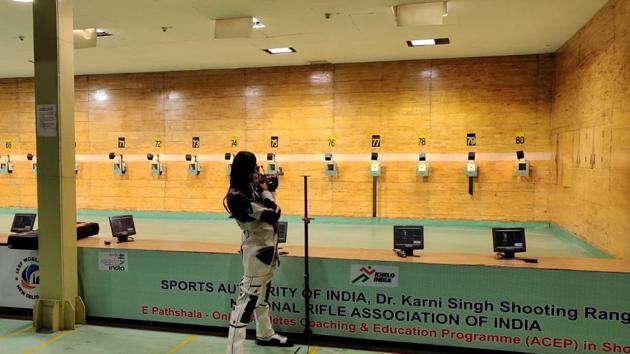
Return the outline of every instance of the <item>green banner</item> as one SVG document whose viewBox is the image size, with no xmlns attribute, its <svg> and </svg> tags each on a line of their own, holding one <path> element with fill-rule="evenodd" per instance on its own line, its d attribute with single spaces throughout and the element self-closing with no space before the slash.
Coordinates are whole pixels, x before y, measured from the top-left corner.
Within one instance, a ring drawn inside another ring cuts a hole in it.
<svg viewBox="0 0 630 354">
<path fill-rule="evenodd" d="M 483 348 L 538 353 L 592 352 L 597 353 L 630 353 L 630 274 L 476 266 L 417 264 L 402 262 L 367 262 L 355 260 L 311 259 L 311 326 L 315 334 L 389 341 Z M 90 316 L 227 327 L 231 304 L 238 294 L 238 283 L 242 274 L 240 255 L 146 251 L 110 251 L 102 249 L 79 248 L 80 287 Z M 273 283 L 271 302 L 274 327 L 281 332 L 302 332 L 304 321 L 303 280 L 303 259 L 296 257 L 283 257 Z"/>
</svg>

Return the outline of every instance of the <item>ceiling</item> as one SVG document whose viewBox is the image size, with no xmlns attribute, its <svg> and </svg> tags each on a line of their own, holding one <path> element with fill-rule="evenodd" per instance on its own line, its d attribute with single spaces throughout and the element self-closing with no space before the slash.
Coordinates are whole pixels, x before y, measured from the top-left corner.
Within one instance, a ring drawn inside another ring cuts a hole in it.
<svg viewBox="0 0 630 354">
<path fill-rule="evenodd" d="M 390 6 L 424 1 L 380 0 L 79 0 L 74 2 L 75 28 L 99 27 L 113 33 L 112 37 L 99 38 L 97 48 L 75 50 L 75 70 L 77 74 L 137 72 L 299 65 L 320 61 L 336 63 L 527 54 L 553 52 L 565 42 L 601 8 L 607 0 L 449 0 L 449 16 L 444 18 L 444 25 L 405 27 L 397 27 Z M 27 77 L 33 74 L 32 23 L 32 4 L 0 0 L 0 77 Z M 251 39 L 214 39 L 214 19 L 255 15 L 267 28 L 255 30 Z M 409 39 L 450 37 L 450 45 L 410 48 L 405 44 Z M 260 49 L 286 46 L 294 47 L 298 53 L 271 56 Z M 165 33 L 161 27 L 168 27 Z M 325 13 L 331 14 L 327 20 Z"/>
</svg>

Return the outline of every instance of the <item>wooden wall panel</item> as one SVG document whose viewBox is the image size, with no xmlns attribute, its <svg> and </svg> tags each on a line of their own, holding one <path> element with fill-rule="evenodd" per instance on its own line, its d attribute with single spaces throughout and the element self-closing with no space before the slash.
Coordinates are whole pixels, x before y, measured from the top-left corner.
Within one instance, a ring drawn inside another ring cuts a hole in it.
<svg viewBox="0 0 630 354">
<path fill-rule="evenodd" d="M 408 152 L 417 146 L 417 138 L 420 133 L 427 134 L 430 130 L 431 94 L 431 61 L 411 61 L 395 63 L 388 62 L 384 63 L 343 64 L 335 65 L 334 88 L 334 134 L 337 139 L 336 150 L 346 152 L 369 153 L 372 134 L 381 134 L 381 147 L 390 152 Z"/>
<path fill-rule="evenodd" d="M 557 166 L 562 176 L 552 189 L 549 204 L 551 220 L 579 235 L 599 247 L 619 257 L 630 257 L 630 238 L 627 231 L 630 226 L 630 166 L 630 137 L 627 129 L 630 125 L 630 73 L 629 69 L 630 63 L 630 0 L 611 0 L 557 52 L 551 125 L 553 134 L 561 134 Z M 572 154 L 573 163 L 568 163 L 568 154 Z"/>
<path fill-rule="evenodd" d="M 163 176 L 150 177 L 148 161 L 127 161 L 128 174 L 122 177 L 113 175 L 110 161 L 78 162 L 77 202 L 78 208 L 165 210 L 200 212 L 223 212 L 222 199 L 229 183 L 223 162 L 201 162 L 203 172 L 194 178 L 187 175 L 183 154 L 218 154 L 248 149 L 260 154 L 275 152 L 279 154 L 322 154 L 322 162 L 281 162 L 285 172 L 277 195 L 286 214 L 301 214 L 303 209 L 302 175 L 310 174 L 310 212 L 314 215 L 371 216 L 372 181 L 366 162 L 338 162 L 339 176 L 330 178 L 323 175 L 323 153 L 361 153 L 368 157 L 371 151 L 386 153 L 461 153 L 460 162 L 430 162 L 431 176 L 424 180 L 415 176 L 415 162 L 383 162 L 383 172 L 378 185 L 378 216 L 390 217 L 501 220 L 548 220 L 548 194 L 556 180 L 555 161 L 531 161 L 532 176 L 528 178 L 513 177 L 514 161 L 481 161 L 474 196 L 468 196 L 464 165 L 467 151 L 512 154 L 516 150 L 551 152 L 550 123 L 553 59 L 548 55 L 527 56 L 369 63 L 182 72 L 94 75 L 76 77 L 75 83 L 77 154 L 105 157 L 109 152 L 143 155 L 147 153 L 181 155 L 182 161 L 165 162 Z M 0 79 L 0 126 L 17 141 L 10 154 L 35 153 L 33 81 L 29 79 Z M 30 162 L 21 162 L 15 166 L 21 171 L 11 176 L 0 176 L 0 187 L 10 191 L 0 196 L 0 206 L 32 207 L 36 204 L 35 176 L 30 173 Z M 478 146 L 466 147 L 466 132 L 477 132 Z M 381 134 L 382 144 L 379 149 L 371 149 L 371 134 Z M 516 132 L 525 132 L 526 143 L 520 147 L 515 144 Z M 201 137 L 201 146 L 194 150 L 190 144 L 193 136 Z M 279 148 L 270 148 L 270 136 L 279 136 Z M 126 149 L 117 148 L 117 138 L 126 137 Z M 417 145 L 420 134 L 428 139 L 425 146 Z M 330 136 L 337 138 L 335 146 L 327 145 Z M 238 138 L 238 147 L 231 146 L 231 138 Z M 611 150 L 611 165 L 618 150 Z M 160 147 L 155 147 L 155 139 L 163 140 Z"/>
</svg>

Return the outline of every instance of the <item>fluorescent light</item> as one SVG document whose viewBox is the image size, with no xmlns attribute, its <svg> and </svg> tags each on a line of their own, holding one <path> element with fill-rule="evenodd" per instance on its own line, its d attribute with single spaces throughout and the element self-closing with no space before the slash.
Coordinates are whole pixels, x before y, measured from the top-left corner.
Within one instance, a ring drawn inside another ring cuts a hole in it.
<svg viewBox="0 0 630 354">
<path fill-rule="evenodd" d="M 264 28 L 266 27 L 264 23 L 263 23 L 258 19 L 256 17 L 252 17 L 253 27 L 255 29 L 259 29 Z"/>
<path fill-rule="evenodd" d="M 408 41 L 408 45 L 411 46 L 423 46 L 434 45 L 436 44 L 435 39 L 418 39 L 416 40 L 412 40 Z"/>
<path fill-rule="evenodd" d="M 264 51 L 270 54 L 286 54 L 296 52 L 296 50 L 290 47 L 282 47 L 280 48 L 272 48 L 264 49 Z"/>
<path fill-rule="evenodd" d="M 407 41 L 407 45 L 410 47 L 422 46 L 426 46 L 441 45 L 450 44 L 450 42 L 449 38 L 437 38 L 433 39 L 421 39 L 411 40 Z"/>
<path fill-rule="evenodd" d="M 14 2 L 27 3 L 31 3 L 34 1 L 32 0 L 13 0 Z"/>
</svg>

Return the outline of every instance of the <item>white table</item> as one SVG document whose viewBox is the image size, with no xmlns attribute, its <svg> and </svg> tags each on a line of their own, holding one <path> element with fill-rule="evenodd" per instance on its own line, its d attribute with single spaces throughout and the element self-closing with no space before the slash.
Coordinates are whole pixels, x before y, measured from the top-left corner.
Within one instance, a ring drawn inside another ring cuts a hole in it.
<svg viewBox="0 0 630 354">
<path fill-rule="evenodd" d="M 9 249 L 6 244 L 0 244 L 0 307 L 6 307 L 32 309 L 35 301 L 38 297 L 39 289 L 39 271 L 38 252 L 33 250 L 19 250 Z"/>
</svg>

